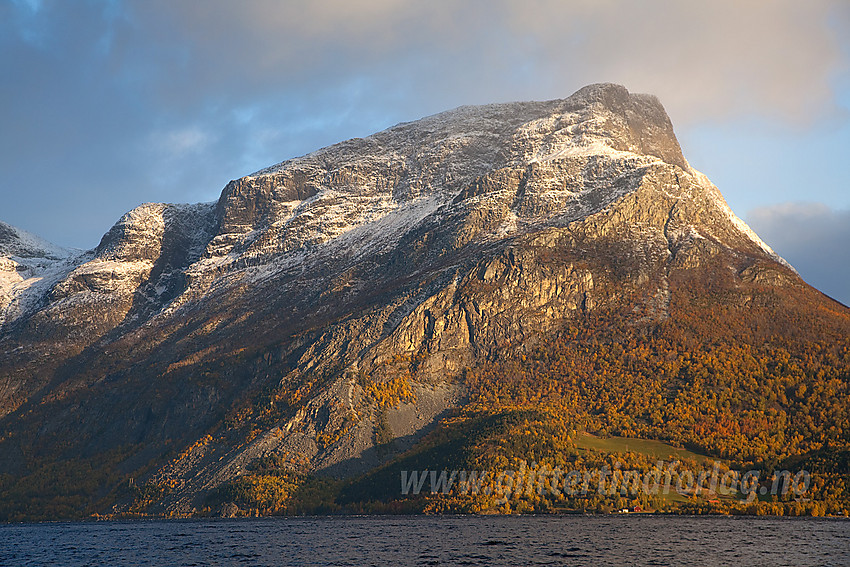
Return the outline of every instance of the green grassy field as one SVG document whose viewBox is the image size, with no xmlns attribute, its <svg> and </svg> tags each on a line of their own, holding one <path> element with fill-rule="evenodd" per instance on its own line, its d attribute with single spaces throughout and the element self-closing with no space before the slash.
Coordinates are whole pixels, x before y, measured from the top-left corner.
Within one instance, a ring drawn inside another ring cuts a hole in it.
<svg viewBox="0 0 850 567">
<path fill-rule="evenodd" d="M 656 458 L 666 460 L 692 460 L 698 463 L 711 463 L 717 459 L 696 453 L 683 448 L 677 448 L 660 441 L 640 439 L 636 438 L 618 437 L 601 438 L 586 432 L 581 432 L 575 441 L 577 448 L 587 450 L 594 450 L 607 453 L 620 453 L 631 452 L 644 454 Z"/>
</svg>

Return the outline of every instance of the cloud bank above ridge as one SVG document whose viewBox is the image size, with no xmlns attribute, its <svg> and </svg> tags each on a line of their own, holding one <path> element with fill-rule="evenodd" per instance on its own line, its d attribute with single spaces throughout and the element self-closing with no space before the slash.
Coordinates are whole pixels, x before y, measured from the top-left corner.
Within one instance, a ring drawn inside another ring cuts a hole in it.
<svg viewBox="0 0 850 567">
<path fill-rule="evenodd" d="M 15 0 L 0 5 L 0 63 L 4 84 L 0 116 L 5 126 L 0 136 L 4 220 L 66 245 L 92 246 L 122 213 L 144 201 L 211 201 L 229 179 L 352 136 L 362 136 L 391 125 L 464 104 L 565 97 L 586 84 L 603 81 L 623 83 L 633 92 L 649 92 L 661 98 L 680 133 L 692 124 L 759 118 L 792 130 L 847 123 L 845 95 L 850 91 L 850 6 L 839 0 L 815 0 L 804 5 L 790 0 L 703 3 L 654 0 L 640 3 L 576 0 L 421 2 L 390 0 L 289 2 L 267 1 L 125 1 L 72 3 L 46 0 Z"/>
<path fill-rule="evenodd" d="M 747 221 L 756 232 L 803 275 L 807 282 L 846 305 L 850 305 L 850 249 L 847 245 L 850 241 L 850 210 L 834 210 L 821 203 L 795 202 L 754 209 L 747 216 Z"/>
</svg>

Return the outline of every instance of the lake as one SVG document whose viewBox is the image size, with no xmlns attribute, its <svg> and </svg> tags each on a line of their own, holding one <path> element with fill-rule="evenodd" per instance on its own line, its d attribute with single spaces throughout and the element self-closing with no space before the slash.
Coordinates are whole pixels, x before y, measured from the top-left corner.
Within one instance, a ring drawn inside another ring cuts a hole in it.
<svg viewBox="0 0 850 567">
<path fill-rule="evenodd" d="M 153 520 L 0 525 L 0 566 L 187 566 L 468 565 L 725 565 L 850 565 L 850 521 L 839 519 L 738 517 L 690 517 L 634 515 L 576 516 L 430 516 L 318 517 L 203 520 Z"/>
</svg>

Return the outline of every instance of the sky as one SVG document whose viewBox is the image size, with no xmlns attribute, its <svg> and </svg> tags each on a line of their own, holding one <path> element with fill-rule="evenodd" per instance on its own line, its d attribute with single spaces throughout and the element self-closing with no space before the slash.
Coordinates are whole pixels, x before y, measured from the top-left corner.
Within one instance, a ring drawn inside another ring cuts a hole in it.
<svg viewBox="0 0 850 567">
<path fill-rule="evenodd" d="M 818 289 L 850 305 L 850 3 L 846 0 L 648 0 L 643 2 L 604 0 L 332 0 L 291 1 L 155 0 L 0 0 L 0 219 L 64 246 L 91 248 L 122 214 L 144 202 L 198 202 L 215 200 L 228 181 L 321 147 L 465 104 L 564 98 L 591 82 L 613 82 L 658 96 L 670 115 L 686 158 L 718 186 L 735 212 Z"/>
</svg>

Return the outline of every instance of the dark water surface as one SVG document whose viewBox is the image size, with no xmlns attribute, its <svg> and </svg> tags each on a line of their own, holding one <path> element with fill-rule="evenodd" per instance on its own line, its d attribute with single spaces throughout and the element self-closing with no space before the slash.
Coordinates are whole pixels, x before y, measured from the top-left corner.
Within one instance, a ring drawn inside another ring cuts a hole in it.
<svg viewBox="0 0 850 567">
<path fill-rule="evenodd" d="M 850 520 L 795 518 L 632 516 L 448 517 L 331 517 L 25 524 L 0 526 L 0 566 L 186 566 L 441 565 L 850 565 Z"/>
</svg>

